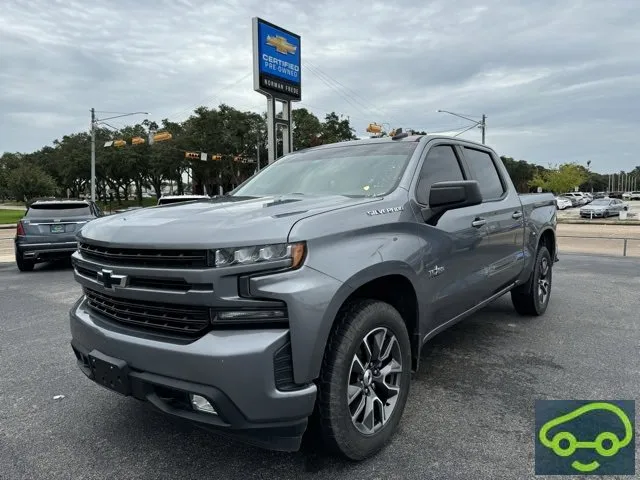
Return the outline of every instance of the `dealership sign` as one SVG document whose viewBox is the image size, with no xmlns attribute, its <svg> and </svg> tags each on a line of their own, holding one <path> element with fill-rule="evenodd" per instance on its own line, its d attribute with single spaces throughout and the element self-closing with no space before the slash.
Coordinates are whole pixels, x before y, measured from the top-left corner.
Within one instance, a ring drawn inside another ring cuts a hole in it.
<svg viewBox="0 0 640 480">
<path fill-rule="evenodd" d="M 253 53 L 254 75 L 254 89 L 263 94 L 279 99 L 291 101 L 301 101 L 301 37 L 257 17 L 253 20 Z"/>
</svg>

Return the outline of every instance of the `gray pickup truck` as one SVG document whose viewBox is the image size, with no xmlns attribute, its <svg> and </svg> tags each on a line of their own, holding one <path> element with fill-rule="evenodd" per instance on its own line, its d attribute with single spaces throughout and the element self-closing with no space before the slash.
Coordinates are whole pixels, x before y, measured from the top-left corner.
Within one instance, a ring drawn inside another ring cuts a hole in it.
<svg viewBox="0 0 640 480">
<path fill-rule="evenodd" d="M 70 311 L 71 344 L 81 370 L 92 380 L 109 389 L 148 402 L 165 413 L 261 447 L 284 451 L 296 451 L 307 428 L 323 437 L 325 444 L 350 459 L 361 460 L 381 449 L 397 428 L 407 401 L 412 371 L 417 371 L 422 346 L 435 335 L 508 292 L 516 311 L 524 315 L 543 315 L 549 303 L 553 264 L 557 259 L 555 199 L 551 194 L 518 195 L 502 162 L 490 147 L 454 138 L 435 136 L 410 136 L 405 133 L 391 138 L 359 140 L 316 147 L 284 156 L 222 198 L 149 208 L 92 221 L 78 235 L 78 250 L 72 256 L 75 278 L 84 291 Z"/>
</svg>

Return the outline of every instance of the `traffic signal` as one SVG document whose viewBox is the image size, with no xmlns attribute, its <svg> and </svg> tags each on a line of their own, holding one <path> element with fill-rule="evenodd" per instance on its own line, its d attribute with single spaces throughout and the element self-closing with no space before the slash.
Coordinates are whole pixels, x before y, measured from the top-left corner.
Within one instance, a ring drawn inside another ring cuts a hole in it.
<svg viewBox="0 0 640 480">
<path fill-rule="evenodd" d="M 185 152 L 185 158 L 190 159 L 200 159 L 200 153 L 198 152 Z"/>
<path fill-rule="evenodd" d="M 375 123 L 370 123 L 367 128 L 366 131 L 370 133 L 374 133 L 378 134 L 382 132 L 382 126 Z"/>
<path fill-rule="evenodd" d="M 153 136 L 154 143 L 155 142 L 164 141 L 172 139 L 172 134 L 168 132 L 162 132 Z"/>
<path fill-rule="evenodd" d="M 220 154 L 215 154 L 211 156 L 212 160 L 217 161 L 221 160 L 222 159 L 222 155 Z"/>
<path fill-rule="evenodd" d="M 234 156 L 233 161 L 236 162 L 241 162 L 243 158 L 242 157 L 241 155 L 236 155 L 238 156 Z"/>
<path fill-rule="evenodd" d="M 131 142 L 133 146 L 134 145 L 144 144 L 145 143 L 145 139 L 141 137 L 133 137 Z"/>
<path fill-rule="evenodd" d="M 121 147 L 126 146 L 126 141 L 124 140 L 116 140 L 113 142 L 113 146 L 116 147 Z"/>
</svg>

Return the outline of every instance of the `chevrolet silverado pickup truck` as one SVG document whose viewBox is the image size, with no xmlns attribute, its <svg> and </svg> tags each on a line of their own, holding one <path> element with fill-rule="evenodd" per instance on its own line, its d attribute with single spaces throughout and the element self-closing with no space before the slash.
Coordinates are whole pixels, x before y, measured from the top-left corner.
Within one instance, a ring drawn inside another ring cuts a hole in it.
<svg viewBox="0 0 640 480">
<path fill-rule="evenodd" d="M 84 292 L 70 310 L 71 345 L 81 371 L 98 385 L 149 403 L 165 413 L 261 447 L 283 451 L 297 451 L 306 430 L 322 436 L 325 444 L 349 459 L 360 460 L 378 452 L 391 438 L 405 409 L 412 372 L 417 371 L 422 346 L 440 332 L 508 292 L 519 315 L 542 316 L 549 303 L 556 252 L 556 205 L 552 194 L 518 195 L 498 154 L 486 146 L 451 137 L 402 134 L 391 137 L 351 141 L 312 148 L 283 156 L 228 194 L 214 199 L 149 208 L 92 221 L 77 234 L 78 250 L 73 254 L 74 276 Z"/>
</svg>

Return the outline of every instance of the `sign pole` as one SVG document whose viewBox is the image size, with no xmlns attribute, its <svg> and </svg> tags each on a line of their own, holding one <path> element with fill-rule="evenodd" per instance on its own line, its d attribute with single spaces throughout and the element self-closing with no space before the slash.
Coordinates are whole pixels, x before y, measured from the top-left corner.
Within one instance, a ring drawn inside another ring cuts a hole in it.
<svg viewBox="0 0 640 480">
<path fill-rule="evenodd" d="M 292 102 L 301 100 L 301 37 L 298 35 L 257 17 L 253 17 L 252 23 L 254 90 L 266 96 L 267 100 L 267 140 L 268 162 L 269 166 L 278 159 L 277 144 L 277 137 L 278 127 L 282 128 L 283 146 L 283 155 L 291 153 L 293 149 Z M 276 117 L 276 102 L 284 104 L 281 118 Z"/>
<path fill-rule="evenodd" d="M 267 99 L 267 138 L 268 160 L 269 165 L 275 162 L 277 158 L 276 128 L 275 113 L 276 102 L 274 96 L 269 96 Z"/>
</svg>

